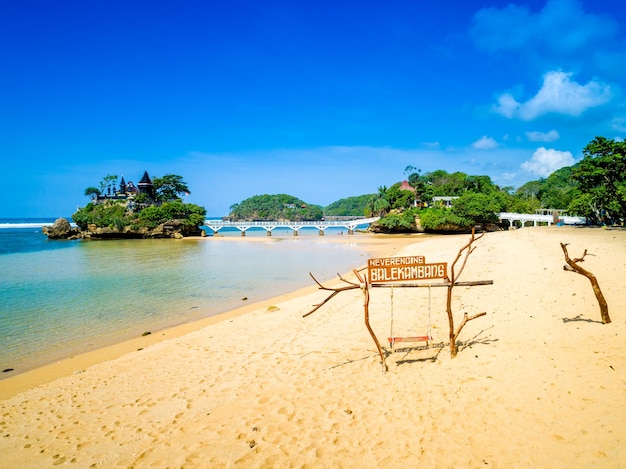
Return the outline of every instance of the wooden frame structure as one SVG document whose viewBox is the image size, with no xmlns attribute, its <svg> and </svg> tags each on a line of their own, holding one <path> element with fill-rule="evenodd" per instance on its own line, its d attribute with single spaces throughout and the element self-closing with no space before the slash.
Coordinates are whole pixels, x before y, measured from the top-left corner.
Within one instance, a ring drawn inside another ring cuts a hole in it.
<svg viewBox="0 0 626 469">
<path fill-rule="evenodd" d="M 339 279 L 348 285 L 337 288 L 323 286 L 310 272 L 311 276 L 320 289 L 332 292 L 328 297 L 303 316 L 307 317 L 316 311 L 338 294 L 344 291 L 360 288 L 364 294 L 364 319 L 365 325 L 377 348 L 381 361 L 382 371 L 386 372 L 388 368 L 386 364 L 386 355 L 370 324 L 369 317 L 369 311 L 370 289 L 375 288 L 396 288 L 443 287 L 447 288 L 446 312 L 448 316 L 451 357 L 455 357 L 457 353 L 456 341 L 462 329 L 467 322 L 487 314 L 485 311 L 471 316 L 465 313 L 456 330 L 452 310 L 452 291 L 455 286 L 468 286 L 489 285 L 493 284 L 493 280 L 466 281 L 462 282 L 458 280 L 466 264 L 468 258 L 475 248 L 472 244 L 482 237 L 484 233 L 477 237 L 472 229 L 470 241 L 460 249 L 451 266 L 449 278 L 447 272 L 447 263 L 427 264 L 423 256 L 409 256 L 414 259 L 400 258 L 370 259 L 368 263 L 368 273 L 364 275 L 357 270 L 352 270 L 359 283 L 347 280 L 338 274 Z M 444 280 L 440 283 L 414 283 L 417 281 L 435 279 L 436 277 Z M 394 283 L 404 279 L 410 283 Z M 461 263 L 457 271 L 457 263 L 462 259 Z M 371 282 L 373 277 L 377 282 Z M 390 270 L 395 268 L 404 270 Z M 371 269 L 383 269 L 374 271 Z"/>
</svg>

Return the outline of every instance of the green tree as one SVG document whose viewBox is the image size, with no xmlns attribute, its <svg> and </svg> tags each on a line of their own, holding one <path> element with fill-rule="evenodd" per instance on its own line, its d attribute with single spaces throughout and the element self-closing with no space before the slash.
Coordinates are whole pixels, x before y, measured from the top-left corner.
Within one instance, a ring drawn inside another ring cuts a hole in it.
<svg viewBox="0 0 626 469">
<path fill-rule="evenodd" d="M 461 172 L 457 172 L 450 174 L 443 170 L 438 170 L 427 174 L 426 178 L 433 190 L 433 196 L 458 196 L 466 190 L 468 189 L 467 174 Z"/>
<path fill-rule="evenodd" d="M 468 229 L 474 224 L 471 220 L 460 217 L 454 213 L 451 209 L 443 208 L 428 208 L 423 210 L 419 213 L 422 226 L 427 230 L 436 231 L 442 230 L 450 227 L 454 227 L 462 229 Z"/>
<path fill-rule="evenodd" d="M 116 188 L 118 177 L 117 175 L 112 175 L 108 174 L 110 175 L 105 176 L 99 184 L 99 189 L 100 187 L 101 194 L 109 194 L 114 193 Z"/>
<path fill-rule="evenodd" d="M 126 208 L 123 204 L 116 202 L 108 202 L 101 203 L 89 203 L 84 207 L 77 210 L 71 217 L 80 229 L 86 229 L 88 225 L 92 224 L 98 227 L 102 227 L 121 228 L 125 226 L 129 226 L 132 222 L 131 218 L 127 216 Z"/>
<path fill-rule="evenodd" d="M 572 170 L 572 178 L 576 183 L 578 192 L 570 205 L 570 211 L 586 217 L 593 222 L 623 223 L 626 216 L 626 142 L 606 139 L 605 137 L 597 137 L 583 149 L 583 159 Z"/>
<path fill-rule="evenodd" d="M 541 192 L 542 180 L 537 180 L 535 181 L 530 181 L 519 187 L 516 191 L 516 195 L 522 198 L 527 199 L 535 199 L 540 200 Z"/>
<path fill-rule="evenodd" d="M 417 214 L 417 208 L 412 208 L 404 210 L 393 210 L 378 222 L 380 226 L 383 226 L 390 231 L 399 232 L 415 231 L 416 227 L 415 219 Z"/>
<path fill-rule="evenodd" d="M 540 198 L 542 208 L 560 209 L 564 209 L 568 207 L 572 201 L 575 195 L 576 187 L 572 179 L 572 167 L 564 167 L 552 173 L 542 184 Z"/>
<path fill-rule="evenodd" d="M 137 226 L 145 226 L 149 228 L 154 228 L 162 223 L 173 220 L 181 220 L 185 226 L 198 226 L 204 222 L 206 211 L 204 208 L 194 204 L 186 204 L 179 200 L 164 202 L 162 205 L 154 205 L 147 207 L 140 212 L 137 218 L 133 223 Z"/>
<path fill-rule="evenodd" d="M 455 200 L 451 209 L 454 215 L 458 216 L 460 219 L 467 220 L 468 224 L 487 223 L 494 223 L 498 221 L 497 213 L 501 211 L 502 207 L 498 198 L 490 194 L 470 192 L 466 192 Z"/>
<path fill-rule="evenodd" d="M 400 183 L 397 183 L 388 188 L 386 195 L 388 201 L 391 209 L 402 209 L 409 208 L 413 206 L 415 201 L 415 194 L 413 191 L 400 189 L 401 185 Z"/>
<path fill-rule="evenodd" d="M 96 187 L 92 186 L 85 188 L 84 195 L 93 199 L 95 199 L 99 196 L 101 195 L 101 190 Z"/>
<path fill-rule="evenodd" d="M 182 198 L 182 196 L 190 193 L 189 188 L 181 176 L 172 174 L 167 174 L 162 177 L 154 177 L 152 181 L 155 193 L 156 200 L 161 202 L 178 200 Z"/>
<path fill-rule="evenodd" d="M 366 208 L 366 216 L 379 216 L 383 217 L 387 214 L 391 206 L 388 196 L 388 190 L 387 186 L 378 186 L 378 193 L 371 196 Z"/>
<path fill-rule="evenodd" d="M 527 201 L 537 201 L 537 208 L 560 209 L 566 209 L 570 204 L 576 194 L 576 185 L 571 176 L 573 169 L 572 167 L 563 167 L 544 179 L 528 182 L 516 190 L 516 195 L 521 199 Z"/>
</svg>

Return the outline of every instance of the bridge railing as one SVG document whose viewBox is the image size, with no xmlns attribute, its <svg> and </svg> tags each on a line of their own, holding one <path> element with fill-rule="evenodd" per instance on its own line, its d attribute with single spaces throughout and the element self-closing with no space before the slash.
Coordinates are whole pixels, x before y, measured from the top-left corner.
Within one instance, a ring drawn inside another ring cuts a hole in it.
<svg viewBox="0 0 626 469">
<path fill-rule="evenodd" d="M 246 226 L 283 226 L 287 227 L 294 226 L 309 226 L 313 227 L 322 226 L 341 226 L 365 224 L 371 223 L 379 219 L 378 217 L 374 217 L 370 218 L 362 218 L 339 220 L 304 221 L 241 221 L 219 220 L 205 220 L 205 225 L 208 226 L 234 226 L 233 227 L 245 225 Z"/>
<path fill-rule="evenodd" d="M 498 214 L 499 218 L 502 220 L 507 220 L 510 222 L 518 221 L 522 223 L 528 222 L 539 223 L 544 222 L 550 224 L 554 223 L 555 219 L 553 215 L 537 214 L 527 214 L 519 213 L 503 212 Z M 569 216 L 561 215 L 557 217 L 557 223 L 560 222 L 567 225 L 583 225 L 587 223 L 586 217 Z"/>
</svg>

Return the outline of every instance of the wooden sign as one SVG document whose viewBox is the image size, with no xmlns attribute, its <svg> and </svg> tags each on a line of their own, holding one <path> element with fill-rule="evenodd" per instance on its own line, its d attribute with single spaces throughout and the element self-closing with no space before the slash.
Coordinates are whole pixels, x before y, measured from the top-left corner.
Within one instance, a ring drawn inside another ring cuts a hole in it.
<svg viewBox="0 0 626 469">
<path fill-rule="evenodd" d="M 447 263 L 426 263 L 425 256 L 405 256 L 403 257 L 379 258 L 368 259 L 368 278 L 371 283 L 391 282 L 400 281 L 410 281 L 436 279 L 447 279 Z"/>
</svg>

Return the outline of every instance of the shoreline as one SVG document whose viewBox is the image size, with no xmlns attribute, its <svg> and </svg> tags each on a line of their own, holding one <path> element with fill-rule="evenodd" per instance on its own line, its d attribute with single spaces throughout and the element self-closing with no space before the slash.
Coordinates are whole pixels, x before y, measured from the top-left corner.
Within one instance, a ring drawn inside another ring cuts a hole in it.
<svg viewBox="0 0 626 469">
<path fill-rule="evenodd" d="M 556 460 L 563 467 L 623 467 L 626 462 L 624 394 L 626 387 L 626 356 L 623 352 L 626 324 L 626 230 L 558 227 L 529 227 L 515 231 L 488 233 L 475 242 L 459 281 L 493 280 L 493 285 L 455 286 L 452 301 L 456 330 L 465 314 L 487 313 L 466 323 L 457 341 L 458 356 L 451 358 L 445 288 L 372 288 L 369 313 L 371 327 L 382 342 L 390 331 L 405 337 L 432 331 L 431 345 L 405 343 L 393 350 L 384 343 L 388 371 L 381 374 L 380 357 L 363 323 L 363 293 L 357 288 L 342 292 L 306 319 L 301 317 L 331 294 L 312 285 L 268 306 L 246 305 L 247 311 L 214 318 L 215 323 L 96 364 L 0 400 L 0 449 L 4 457 L 0 467 L 43 467 L 71 463 L 78 467 L 414 467 L 553 467 Z M 427 262 L 451 263 L 468 238 L 465 234 L 411 240 L 394 254 L 401 256 L 425 256 Z M 559 243 L 566 243 L 572 259 L 588 251 L 583 267 L 596 276 L 609 307 L 612 323 L 602 324 L 597 300 L 587 277 L 562 269 L 566 259 Z M 325 286 L 346 285 L 337 279 L 324 281 Z"/>
<path fill-rule="evenodd" d="M 122 336 L 119 341 L 98 346 L 89 350 L 80 349 L 75 353 L 48 363 L 11 375 L 0 377 L 0 401 L 31 388 L 48 383 L 62 377 L 81 372 L 86 368 L 105 361 L 114 360 L 126 354 L 141 351 L 145 348 L 161 342 L 180 337 L 220 322 L 224 321 L 295 298 L 302 297 L 317 291 L 318 288 L 311 279 L 311 286 L 304 287 L 285 293 L 234 308 L 203 318 L 153 329 L 149 335 L 130 338 Z M 397 250 L 419 241 L 425 235 L 415 234 L 385 235 L 365 233 L 355 235 L 328 236 L 319 241 L 338 243 L 357 243 L 368 257 L 391 256 Z M 287 239 L 291 241 L 293 237 L 246 236 L 219 236 L 217 237 L 188 237 L 181 240 L 209 242 L 279 242 Z M 311 241 L 311 237 L 307 237 L 307 241 Z"/>
</svg>

